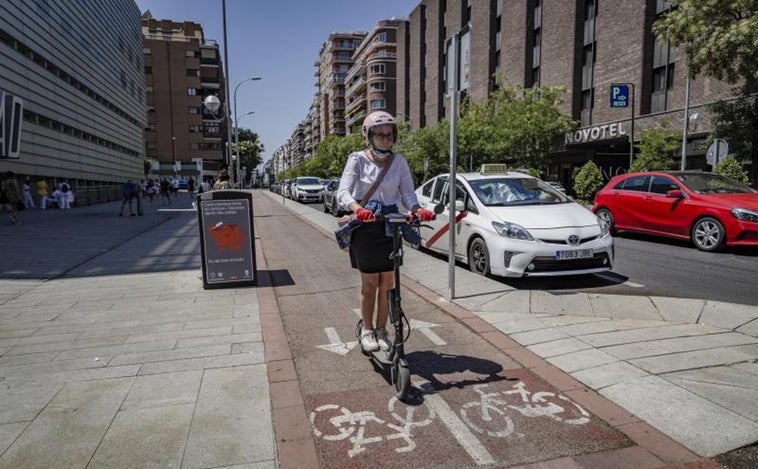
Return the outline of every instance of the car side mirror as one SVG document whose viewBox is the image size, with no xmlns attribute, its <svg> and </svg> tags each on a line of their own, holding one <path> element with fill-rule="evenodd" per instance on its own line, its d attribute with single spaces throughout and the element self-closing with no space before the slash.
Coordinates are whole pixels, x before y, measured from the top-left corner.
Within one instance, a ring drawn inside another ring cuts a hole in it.
<svg viewBox="0 0 758 469">
<path fill-rule="evenodd" d="M 463 200 L 456 200 L 455 203 L 455 210 L 461 212 L 466 211 L 466 209 L 465 204 Z"/>
<path fill-rule="evenodd" d="M 683 192 L 680 190 L 670 190 L 666 192 L 666 197 L 671 198 L 678 198 L 676 199 L 684 198 Z"/>
<path fill-rule="evenodd" d="M 445 205 L 441 203 L 439 203 L 435 205 L 433 210 L 435 214 L 439 215 L 445 211 Z"/>
</svg>

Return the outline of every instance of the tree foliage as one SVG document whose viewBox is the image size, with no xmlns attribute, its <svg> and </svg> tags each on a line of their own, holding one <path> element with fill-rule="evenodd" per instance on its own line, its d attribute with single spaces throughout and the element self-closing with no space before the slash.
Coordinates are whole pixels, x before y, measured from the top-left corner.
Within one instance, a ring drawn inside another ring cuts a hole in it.
<svg viewBox="0 0 758 469">
<path fill-rule="evenodd" d="M 575 177 L 573 190 L 579 200 L 592 201 L 595 195 L 604 185 L 602 174 L 596 164 L 592 161 L 587 161 L 582 167 Z"/>
<path fill-rule="evenodd" d="M 636 145 L 638 152 L 630 168 L 630 172 L 653 171 L 661 171 L 672 170 L 677 167 L 677 162 L 672 155 L 673 151 L 681 148 L 680 136 L 678 132 L 673 131 L 662 128 L 649 128 L 641 131 L 640 136 L 640 144 Z"/>
<path fill-rule="evenodd" d="M 250 181 L 252 174 L 255 169 L 262 161 L 261 155 L 265 150 L 264 146 L 259 140 L 258 134 L 248 129 L 240 128 L 238 136 L 239 142 L 239 149 L 235 148 L 235 154 L 238 154 L 240 158 L 240 168 L 245 167 L 247 173 L 243 175 L 244 181 Z"/>
<path fill-rule="evenodd" d="M 717 163 L 713 170 L 714 173 L 723 175 L 734 179 L 746 184 L 748 184 L 749 180 L 747 172 L 743 170 L 741 164 L 732 156 L 728 156 Z"/>
<path fill-rule="evenodd" d="M 758 89 L 758 2 L 754 0 L 678 0 L 671 2 L 676 6 L 655 22 L 654 31 L 659 38 L 683 50 L 690 76 L 704 75 L 738 85 L 742 92 L 736 101 L 720 104 L 714 109 L 715 134 L 719 137 L 727 137 L 727 141 L 733 146 L 738 157 L 752 161 L 752 179 L 754 185 L 758 184 L 758 100 L 754 97 Z"/>
</svg>

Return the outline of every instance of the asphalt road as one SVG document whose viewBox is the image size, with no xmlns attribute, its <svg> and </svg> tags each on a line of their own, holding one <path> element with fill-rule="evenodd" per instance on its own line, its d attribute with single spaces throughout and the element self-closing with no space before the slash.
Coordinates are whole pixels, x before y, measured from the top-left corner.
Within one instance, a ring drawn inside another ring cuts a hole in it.
<svg viewBox="0 0 758 469">
<path fill-rule="evenodd" d="M 722 252 L 710 253 L 699 251 L 688 242 L 628 233 L 623 233 L 615 237 L 616 249 L 615 266 L 611 272 L 601 274 L 570 277 L 544 277 L 519 279 L 503 278 L 498 280 L 516 289 L 559 291 L 573 291 L 590 293 L 662 296 L 680 298 L 705 299 L 758 306 L 758 252 L 754 249 L 728 249 Z M 309 204 L 315 210 L 322 210 L 322 204 Z"/>
</svg>

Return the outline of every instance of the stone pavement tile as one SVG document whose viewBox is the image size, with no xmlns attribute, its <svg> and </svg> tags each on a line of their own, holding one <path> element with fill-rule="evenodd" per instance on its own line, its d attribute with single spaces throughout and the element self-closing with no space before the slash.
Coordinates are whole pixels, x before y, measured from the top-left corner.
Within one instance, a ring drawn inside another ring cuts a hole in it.
<svg viewBox="0 0 758 469">
<path fill-rule="evenodd" d="M 8 448 L 23 431 L 27 426 L 29 422 L 16 422 L 18 423 L 0 424 L 0 455 Z"/>
<path fill-rule="evenodd" d="M 758 337 L 758 319 L 753 320 L 735 329 L 738 332 L 749 335 L 753 337 Z"/>
<path fill-rule="evenodd" d="M 268 378 L 271 383 L 293 380 L 297 380 L 297 376 L 294 365 L 293 360 L 281 360 L 277 361 L 268 361 L 267 366 Z"/>
<path fill-rule="evenodd" d="M 460 321 L 467 326 L 472 330 L 477 333 L 487 332 L 495 330 L 492 324 L 477 317 L 471 318 L 464 318 Z"/>
<path fill-rule="evenodd" d="M 583 293 L 552 293 L 544 291 L 531 291 L 531 313 L 545 313 L 578 316 L 596 316 L 591 303 L 587 294 Z"/>
<path fill-rule="evenodd" d="M 79 332 L 71 332 L 69 333 L 43 335 L 33 334 L 33 335 L 1 339 L 0 340 L 0 346 L 9 348 L 14 347 L 47 343 L 64 342 L 74 342 L 79 336 Z"/>
<path fill-rule="evenodd" d="M 526 348 L 519 347 L 502 351 L 525 368 L 541 367 L 546 365 L 546 362 L 540 357 Z"/>
<path fill-rule="evenodd" d="M 192 348 L 176 349 L 169 349 L 131 353 L 113 356 L 108 363 L 108 367 L 134 364 L 143 364 L 155 362 L 161 362 L 213 356 L 230 355 L 230 347 L 227 343 L 223 345 L 218 345 Z"/>
<path fill-rule="evenodd" d="M 28 337 L 36 333 L 40 328 L 26 326 L 26 327 L 18 329 L 14 329 L 10 327 L 10 322 L 7 326 L 0 322 L 0 341 L 7 339 L 17 338 L 22 337 Z"/>
<path fill-rule="evenodd" d="M 630 360 L 630 363 L 651 373 L 656 374 L 705 367 L 752 361 L 758 359 L 758 345 L 746 345 L 744 346 L 725 347 L 668 354 L 654 357 L 649 357 Z"/>
<path fill-rule="evenodd" d="M 279 408 L 297 406 L 304 406 L 304 403 L 298 380 L 289 380 L 291 381 L 273 382 L 269 383 L 269 391 L 271 395 L 272 405 L 274 409 Z"/>
<path fill-rule="evenodd" d="M 615 469 L 650 469 L 660 467 L 664 463 L 654 455 L 645 449 L 639 446 L 632 446 L 630 447 L 596 453 L 575 456 L 574 459 L 580 466 L 586 469 L 607 469 L 612 466 Z"/>
<path fill-rule="evenodd" d="M 63 387 L 63 383 L 52 383 L 35 386 L 28 386 L 3 383 L 4 385 L 0 387 L 0 424 L 6 424 L 16 422 L 32 421 L 37 415 Z"/>
<path fill-rule="evenodd" d="M 496 323 L 509 321 L 526 320 L 531 320 L 535 318 L 548 317 L 551 315 L 534 315 L 527 313 L 517 313 L 504 311 L 480 312 L 476 312 L 475 315 L 490 323 Z"/>
<path fill-rule="evenodd" d="M 47 384 L 90 381 L 111 379 L 136 376 L 140 368 L 137 364 L 132 366 L 105 367 L 86 370 L 78 370 L 40 375 L 28 375 L 13 377 L 8 377 L 4 380 L 6 385 L 16 384 L 30 386 L 37 386 L 43 384 Z"/>
<path fill-rule="evenodd" d="M 220 335 L 200 337 L 181 339 L 177 342 L 176 348 L 193 347 L 208 345 L 230 344 L 252 342 L 258 342 L 262 342 L 262 334 L 259 332 L 252 332 L 254 333 Z M 264 345 L 261 343 L 261 352 Z"/>
<path fill-rule="evenodd" d="M 718 367 L 692 370 L 661 375 L 661 377 L 685 389 L 720 405 L 758 423 L 758 377 L 741 373 L 732 367 L 720 366 Z"/>
<path fill-rule="evenodd" d="M 317 454 L 312 438 L 298 441 L 279 441 L 277 445 L 279 456 L 279 469 L 290 469 L 319 468 L 319 463 Z"/>
<path fill-rule="evenodd" d="M 230 335 L 232 330 L 232 326 L 221 326 L 198 329 L 190 329 L 184 328 L 180 331 L 174 331 L 146 334 L 137 334 L 128 336 L 124 340 L 124 344 L 136 344 L 155 341 L 169 341 L 174 340 L 178 342 L 182 340 L 187 340 L 199 338 L 204 338 Z"/>
<path fill-rule="evenodd" d="M 175 347 L 176 341 L 174 337 L 169 339 L 110 346 L 97 346 L 77 348 L 67 348 L 61 352 L 57 359 L 61 360 L 91 357 L 112 356 L 137 353 L 165 350 L 171 350 Z"/>
<path fill-rule="evenodd" d="M 684 325 L 678 326 L 671 326 L 645 327 L 637 329 L 627 329 L 604 333 L 600 333 L 583 336 L 581 339 L 594 346 L 599 347 L 611 346 L 637 342 L 644 342 L 661 339 L 694 335 L 700 335 L 708 333 L 712 330 L 696 325 Z"/>
<path fill-rule="evenodd" d="M 566 339 L 570 336 L 553 327 L 548 328 L 512 334 L 511 337 L 522 345 L 527 346 L 548 342 L 556 341 L 560 339 Z"/>
<path fill-rule="evenodd" d="M 186 440 L 193 414 L 194 404 L 168 406 L 145 408 L 136 408 L 118 413 L 92 458 L 88 463 L 86 468 L 141 467 L 180 467 Z"/>
<path fill-rule="evenodd" d="M 79 338 L 89 338 L 113 336 L 131 336 L 157 334 L 169 332 L 177 332 L 183 330 L 183 324 L 179 323 L 152 324 L 146 325 L 141 325 L 138 319 L 122 323 L 118 323 L 111 327 L 104 323 L 98 323 L 85 328 L 81 332 Z"/>
<path fill-rule="evenodd" d="M 529 315 L 529 317 L 522 319 L 499 321 L 493 321 L 492 325 L 498 329 L 510 335 L 517 333 L 544 329 L 553 326 L 554 322 L 550 316 L 542 317 L 538 317 L 535 315 Z"/>
<path fill-rule="evenodd" d="M 41 352 L 31 354 L 4 356 L 0 357 L 0 370 L 5 366 L 21 365 L 25 364 L 46 363 L 55 359 L 59 354 L 59 352 Z"/>
<path fill-rule="evenodd" d="M 582 388 L 584 388 L 584 385 L 560 369 L 552 365 L 546 364 L 547 365 L 534 367 L 530 369 L 531 371 L 561 392 Z"/>
<path fill-rule="evenodd" d="M 758 365 L 757 361 L 752 363 L 739 363 L 731 366 L 741 372 L 749 373 L 758 376 Z"/>
<path fill-rule="evenodd" d="M 479 290 L 464 293 L 456 291 L 455 303 L 470 311 L 508 311 L 510 307 L 504 306 L 509 304 L 505 298 L 512 292 L 502 290 L 484 283 L 476 289 Z M 447 297 L 448 293 L 446 288 L 444 291 L 435 290 L 442 296 Z M 518 311 L 512 310 L 515 312 L 527 313 L 529 310 L 522 310 Z M 493 301 L 501 299 L 502 297 L 503 301 Z M 487 305 L 486 309 L 483 305 Z"/>
<path fill-rule="evenodd" d="M 600 391 L 602 395 L 617 403 L 641 419 L 701 456 L 712 456 L 754 442 L 758 431 L 758 424 L 720 406 L 698 396 L 657 376 L 651 376 L 605 388 Z"/>
<path fill-rule="evenodd" d="M 583 466 L 578 463 L 571 457 L 562 458 L 525 465 L 514 466 L 510 469 L 584 469 L 585 466 Z"/>
<path fill-rule="evenodd" d="M 724 329 L 735 329 L 756 319 L 756 309 L 754 306 L 735 304 L 709 300 L 704 307 L 699 322 L 716 327 Z"/>
<path fill-rule="evenodd" d="M 185 451 L 182 467 L 187 469 L 229 466 L 274 460 L 276 455 L 272 422 L 270 416 L 270 399 L 265 364 L 205 370 Z"/>
<path fill-rule="evenodd" d="M 617 331 L 618 329 L 613 320 L 609 320 L 605 318 L 597 318 L 600 320 L 576 324 L 572 324 L 558 327 L 560 331 L 572 336 L 581 336 L 606 332 Z"/>
<path fill-rule="evenodd" d="M 117 412 L 133 381 L 133 378 L 120 378 L 67 384 L 52 401 L 23 432 L 5 453 L 0 458 L 0 467 L 81 467 L 84 461 L 88 461 L 98 446 Z M 75 436 L 76 444 L 72 444 L 71 438 Z"/>
<path fill-rule="evenodd" d="M 63 372 L 92 369 L 106 366 L 111 357 L 99 357 L 99 359 L 86 358 L 69 360 L 63 360 L 57 359 L 51 362 L 3 367 L 3 375 L 7 378 L 16 378 L 44 374 L 53 374 Z"/>
<path fill-rule="evenodd" d="M 505 350 L 517 347 L 520 347 L 519 343 L 513 340 L 506 335 L 499 331 L 488 331 L 480 333 L 480 336 L 486 340 L 491 344 L 500 350 Z"/>
<path fill-rule="evenodd" d="M 648 376 L 648 373 L 625 362 L 614 362 L 596 367 L 575 372 L 570 374 L 575 378 L 591 388 L 596 389 L 637 379 Z"/>
<path fill-rule="evenodd" d="M 475 311 L 482 312 L 492 312 L 505 311 L 510 313 L 523 314 L 531 313 L 530 304 L 532 292 L 525 290 L 520 291 L 511 291 L 506 294 L 493 297 L 491 300 L 480 304 Z"/>
<path fill-rule="evenodd" d="M 706 300 L 662 297 L 653 296 L 649 297 L 664 320 L 669 322 L 684 323 L 696 323 L 701 314 L 706 302 Z"/>
<path fill-rule="evenodd" d="M 723 332 L 715 334 L 707 334 L 696 336 L 683 337 L 659 340 L 652 342 L 672 352 L 680 352 L 711 348 L 735 346 L 739 345 L 758 344 L 758 338 L 756 338 L 742 334 L 733 332 Z"/>
<path fill-rule="evenodd" d="M 176 360 L 151 363 L 147 363 L 142 366 L 139 371 L 139 375 L 144 375 L 165 373 L 192 370 L 221 368 L 232 367 L 240 367 L 246 365 L 252 365 L 264 363 L 263 353 L 244 354 L 225 355 Z"/>
<path fill-rule="evenodd" d="M 592 347 L 578 339 L 569 337 L 570 338 L 560 339 L 528 346 L 528 349 L 534 352 L 544 358 L 548 358 L 567 354 L 585 350 L 591 349 Z"/>
<path fill-rule="evenodd" d="M 190 404 L 195 404 L 203 375 L 203 370 L 193 370 L 193 371 L 170 373 L 142 376 L 138 376 L 120 408 L 121 410 Z"/>
<path fill-rule="evenodd" d="M 56 342 L 47 342 L 25 345 L 14 346 L 6 355 L 17 355 L 33 353 L 59 351 L 67 351 L 73 352 L 79 350 L 89 350 L 120 346 L 124 339 L 123 337 L 107 337 L 102 338 L 75 340 L 71 340 Z M 83 355 L 87 357 L 92 355 Z"/>
<path fill-rule="evenodd" d="M 675 464 L 688 463 L 700 460 L 700 457 L 643 421 L 637 421 L 615 427 L 625 434 L 634 442 L 652 453 L 665 462 L 671 464 Z"/>
<path fill-rule="evenodd" d="M 581 370 L 583 370 L 618 361 L 616 358 L 599 350 L 593 349 L 588 349 L 548 358 L 547 361 L 565 371 L 571 373 Z"/>
<path fill-rule="evenodd" d="M 636 342 L 614 346 L 601 347 L 601 350 L 622 360 L 626 360 L 644 357 L 649 357 L 668 354 L 672 352 L 653 342 Z"/>
<path fill-rule="evenodd" d="M 262 342 L 258 341 L 256 342 L 245 342 L 233 343 L 231 347 L 231 354 L 253 354 L 263 350 L 263 346 Z"/>
<path fill-rule="evenodd" d="M 608 295 L 590 294 L 588 296 L 596 316 L 601 317 L 644 319 L 663 320 L 663 318 L 648 297 L 644 296 L 620 295 Z"/>
</svg>

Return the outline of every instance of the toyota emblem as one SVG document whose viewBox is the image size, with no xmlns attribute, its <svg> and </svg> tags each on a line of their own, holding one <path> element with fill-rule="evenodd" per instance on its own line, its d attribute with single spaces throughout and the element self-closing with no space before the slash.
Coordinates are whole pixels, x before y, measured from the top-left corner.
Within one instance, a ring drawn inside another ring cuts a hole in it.
<svg viewBox="0 0 758 469">
<path fill-rule="evenodd" d="M 568 244 L 574 246 L 578 245 L 580 241 L 579 237 L 576 235 L 570 235 L 567 239 Z"/>
</svg>

